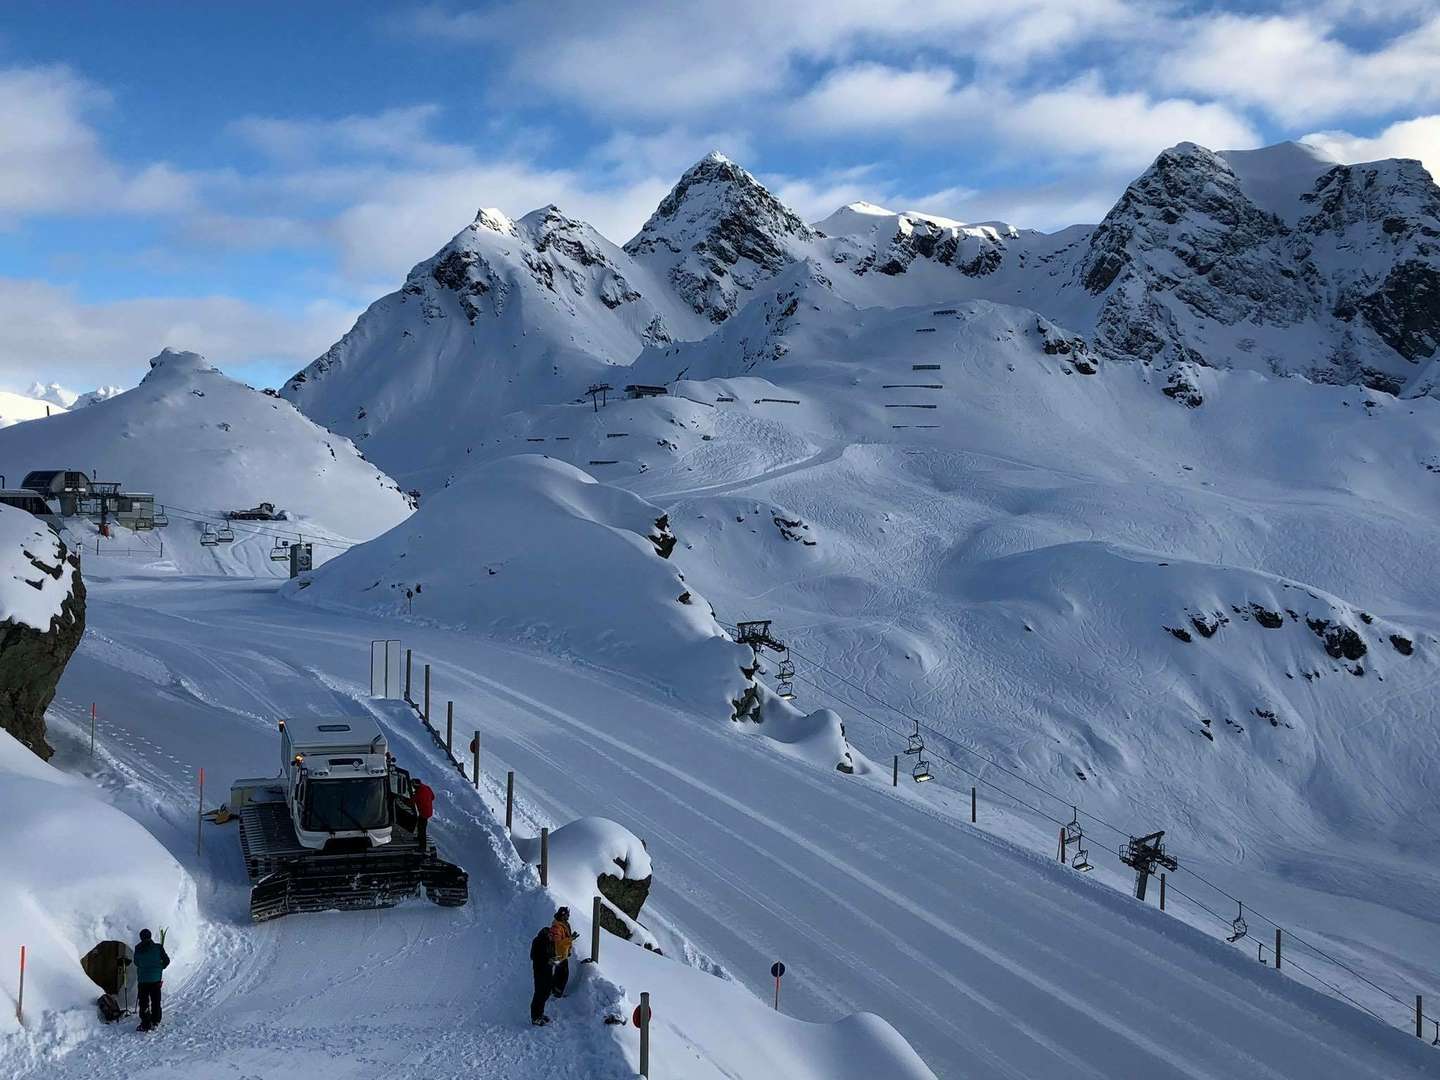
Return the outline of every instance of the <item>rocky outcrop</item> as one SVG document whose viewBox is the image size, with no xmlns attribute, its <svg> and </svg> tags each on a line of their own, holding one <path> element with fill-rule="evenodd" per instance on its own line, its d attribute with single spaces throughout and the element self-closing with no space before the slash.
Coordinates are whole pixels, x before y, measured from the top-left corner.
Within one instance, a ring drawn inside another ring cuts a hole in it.
<svg viewBox="0 0 1440 1080">
<path fill-rule="evenodd" d="M 54 696 L 57 684 L 84 633 L 86 593 L 77 560 L 57 538 L 60 557 L 58 563 L 48 563 L 39 553 L 25 552 L 34 572 L 58 584 L 69 575 L 69 589 L 58 614 L 54 615 L 47 630 L 42 631 L 12 617 L 0 624 L 0 726 L 45 760 L 54 753 L 47 741 L 44 714 Z M 33 579 L 7 587 L 24 589 L 35 586 Z"/>
<path fill-rule="evenodd" d="M 817 238 L 817 233 L 745 170 L 719 153 L 711 153 L 686 172 L 635 237 L 625 245 L 626 253 L 655 269 L 694 312 L 717 324 L 732 316 L 741 304 L 743 295 L 802 257 L 803 248 Z"/>
<path fill-rule="evenodd" d="M 616 861 L 621 874 L 603 873 L 597 877 L 597 889 L 604 900 L 623 913 L 633 922 L 638 922 L 640 913 L 651 889 L 653 874 L 637 880 L 624 876 L 627 869 Z M 617 917 L 608 905 L 603 903 L 600 907 L 600 925 L 604 930 L 628 940 L 632 933 L 629 925 Z"/>
</svg>

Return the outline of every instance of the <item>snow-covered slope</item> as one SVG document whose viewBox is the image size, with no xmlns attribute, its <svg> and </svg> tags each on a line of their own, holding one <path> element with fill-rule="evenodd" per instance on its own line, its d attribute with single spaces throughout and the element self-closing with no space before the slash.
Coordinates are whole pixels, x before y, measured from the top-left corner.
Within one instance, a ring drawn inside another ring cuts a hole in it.
<svg viewBox="0 0 1440 1080">
<path fill-rule="evenodd" d="M 200 960 L 193 946 L 197 913 L 195 888 L 188 872 L 140 825 L 110 805 L 96 788 L 45 763 L 0 729 L 0 841 L 6 853 L 0 883 L 0 949 L 7 958 L 16 958 L 25 945 L 27 963 L 23 1031 L 12 1003 L 18 987 L 5 979 L 6 1008 L 0 1011 L 0 1056 L 10 1073 L 29 1061 L 43 1043 L 47 1054 L 68 1049 L 94 1025 L 94 1000 L 102 991 L 83 973 L 79 959 L 101 940 L 117 939 L 133 943 L 141 926 L 168 927 L 184 945 L 175 948 L 169 978 L 183 978 Z"/>
<path fill-rule="evenodd" d="M 153 536 L 126 539 L 126 547 L 165 546 L 164 557 L 181 568 L 201 572 L 244 568 L 247 572 L 269 573 L 272 538 L 251 529 L 237 528 L 237 541 L 223 550 L 200 548 L 201 517 L 218 518 L 225 512 L 269 501 L 293 516 L 285 525 L 288 535 L 310 532 L 317 538 L 369 539 L 403 520 L 411 510 L 405 496 L 388 477 L 364 460 L 350 442 L 315 425 L 287 402 L 227 378 L 197 354 L 166 350 L 151 361 L 151 369 L 136 389 L 37 424 L 20 425 L 0 431 L 0 470 L 16 484 L 31 469 L 72 468 L 122 484 L 122 490 L 150 492 L 173 513 L 170 526 Z M 316 547 L 317 561 L 335 549 L 322 545 Z"/>
<path fill-rule="evenodd" d="M 67 411 L 64 407 L 31 395 L 24 395 L 6 391 L 0 391 L 0 428 L 7 427 L 30 420 L 43 419 L 50 416 L 63 414 Z"/>
</svg>

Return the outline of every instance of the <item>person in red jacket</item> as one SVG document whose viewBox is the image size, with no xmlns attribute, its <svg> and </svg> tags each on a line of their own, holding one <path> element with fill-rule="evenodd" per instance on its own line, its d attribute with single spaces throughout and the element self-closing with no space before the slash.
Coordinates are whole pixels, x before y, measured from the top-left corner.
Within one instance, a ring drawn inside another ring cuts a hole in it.
<svg viewBox="0 0 1440 1080">
<path fill-rule="evenodd" d="M 427 842 L 428 823 L 433 814 L 434 800 L 435 796 L 432 788 L 421 780 L 412 778 L 411 797 L 416 810 L 416 840 L 423 852 Z"/>
</svg>

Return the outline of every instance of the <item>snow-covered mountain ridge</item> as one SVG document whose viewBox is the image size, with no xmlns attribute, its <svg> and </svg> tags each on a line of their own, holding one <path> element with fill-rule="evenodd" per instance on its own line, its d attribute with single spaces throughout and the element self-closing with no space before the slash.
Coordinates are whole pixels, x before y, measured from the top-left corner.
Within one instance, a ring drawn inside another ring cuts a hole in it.
<svg viewBox="0 0 1440 1080">
<path fill-rule="evenodd" d="M 1027 307 L 1085 339 L 1100 358 L 1140 362 L 1164 370 L 1172 398 L 1197 406 L 1193 372 L 1197 367 L 1238 368 L 1412 395 L 1436 391 L 1434 361 L 1440 342 L 1440 190 L 1418 162 L 1400 159 L 1345 166 L 1297 144 L 1220 154 L 1186 142 L 1161 153 L 1098 225 L 1045 234 L 997 224 L 974 225 L 857 202 L 810 226 L 745 170 L 716 152 L 687 170 L 635 237 L 620 248 L 552 205 L 517 220 L 485 209 L 440 252 L 416 266 L 400 290 L 377 301 L 328 352 L 290 380 L 281 393 L 319 422 L 356 440 L 404 480 L 434 482 L 465 461 L 487 423 L 514 409 L 573 399 L 593 383 L 630 381 L 624 369 L 646 348 L 710 338 L 797 268 L 855 309 L 905 307 L 983 299 Z"/>
</svg>

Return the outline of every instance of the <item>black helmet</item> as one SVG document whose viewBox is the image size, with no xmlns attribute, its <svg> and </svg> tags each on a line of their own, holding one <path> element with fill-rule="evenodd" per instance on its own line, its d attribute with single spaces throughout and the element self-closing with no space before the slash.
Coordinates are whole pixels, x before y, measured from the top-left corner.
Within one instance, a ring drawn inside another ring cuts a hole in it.
<svg viewBox="0 0 1440 1080">
<path fill-rule="evenodd" d="M 152 932 L 147 928 L 141 930 L 139 936 L 141 941 L 146 942 L 150 941 L 152 938 Z"/>
<path fill-rule="evenodd" d="M 556 912 L 555 918 L 558 920 L 568 922 L 570 915 L 568 907 L 561 906 Z"/>
</svg>

